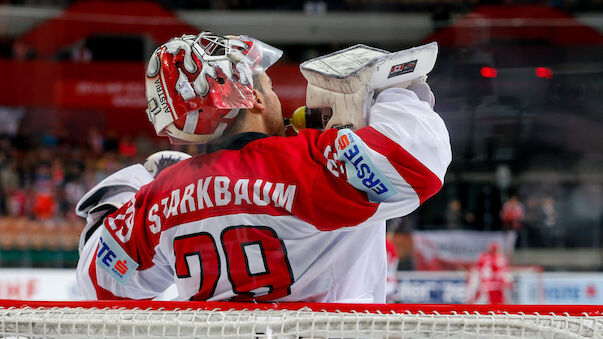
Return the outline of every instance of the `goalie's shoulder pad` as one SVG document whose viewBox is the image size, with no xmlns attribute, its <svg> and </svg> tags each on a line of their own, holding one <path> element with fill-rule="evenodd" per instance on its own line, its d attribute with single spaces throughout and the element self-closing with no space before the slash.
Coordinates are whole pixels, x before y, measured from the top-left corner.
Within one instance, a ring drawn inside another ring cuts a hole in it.
<svg viewBox="0 0 603 339">
<path fill-rule="evenodd" d="M 108 203 L 116 206 L 120 206 L 132 198 L 132 197 L 140 188 L 153 180 L 151 175 L 141 164 L 136 164 L 125 168 L 111 175 L 103 180 L 84 195 L 78 202 L 76 206 L 76 214 L 81 217 L 86 218 L 91 210 L 102 204 Z"/>
<path fill-rule="evenodd" d="M 178 151 L 166 150 L 157 152 L 149 156 L 145 161 L 143 165 L 151 175 L 155 179 L 161 171 L 182 160 L 186 159 L 191 158 L 191 155 Z"/>
<path fill-rule="evenodd" d="M 104 219 L 110 214 L 114 212 L 120 208 L 124 204 L 116 202 L 108 202 L 104 203 L 101 203 L 89 209 L 86 219 L 86 225 L 82 231 L 79 242 L 78 250 L 81 254 L 85 245 L 88 240 L 96 231 L 103 223 Z"/>
</svg>

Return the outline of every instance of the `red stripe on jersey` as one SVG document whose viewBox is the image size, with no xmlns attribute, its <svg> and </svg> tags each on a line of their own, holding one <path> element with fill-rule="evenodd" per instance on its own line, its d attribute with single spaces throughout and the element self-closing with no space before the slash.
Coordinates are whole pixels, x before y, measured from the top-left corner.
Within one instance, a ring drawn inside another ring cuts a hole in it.
<svg viewBox="0 0 603 339">
<path fill-rule="evenodd" d="M 403 148 L 370 126 L 367 126 L 355 132 L 370 148 L 387 157 L 392 165 L 417 194 L 421 204 L 440 190 L 442 183 L 438 177 L 422 163 Z"/>
<path fill-rule="evenodd" d="M 131 298 L 127 298 L 116 296 L 114 294 L 98 285 L 96 270 L 96 261 L 98 249 L 98 244 L 89 267 L 89 275 L 96 292 L 97 298 L 99 300 L 132 300 Z"/>
</svg>

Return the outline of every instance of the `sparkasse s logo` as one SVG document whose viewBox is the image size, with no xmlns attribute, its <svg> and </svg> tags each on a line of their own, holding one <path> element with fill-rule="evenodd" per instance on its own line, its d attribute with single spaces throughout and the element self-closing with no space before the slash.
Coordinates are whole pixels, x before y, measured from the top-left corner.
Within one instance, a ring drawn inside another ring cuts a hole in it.
<svg viewBox="0 0 603 339">
<path fill-rule="evenodd" d="M 388 76 L 388 78 L 394 77 L 400 75 L 412 72 L 415 70 L 417 64 L 417 60 L 413 60 L 408 62 L 392 66 L 392 67 Z"/>
<path fill-rule="evenodd" d="M 343 151 L 350 143 L 350 139 L 349 141 L 347 134 L 346 136 L 345 134 L 341 136 L 338 141 L 338 150 Z"/>
<path fill-rule="evenodd" d="M 106 228 L 104 228 L 99 239 L 96 258 L 97 265 L 109 274 L 113 278 L 123 285 L 127 282 L 138 266 L 138 263 L 135 262 L 115 240 L 109 233 Z"/>
<path fill-rule="evenodd" d="M 116 262 L 114 267 L 118 272 L 122 274 L 122 275 L 127 273 L 128 270 L 127 263 L 125 260 L 121 260 Z"/>
<path fill-rule="evenodd" d="M 97 258 L 101 259 L 101 261 L 105 266 L 109 268 L 113 271 L 122 275 L 122 276 L 126 274 L 128 270 L 127 264 L 127 260 L 118 260 L 114 262 L 114 260 L 117 256 L 114 251 L 112 251 L 108 244 L 104 241 L 101 236 L 99 244 L 99 249 L 97 253 Z"/>
</svg>

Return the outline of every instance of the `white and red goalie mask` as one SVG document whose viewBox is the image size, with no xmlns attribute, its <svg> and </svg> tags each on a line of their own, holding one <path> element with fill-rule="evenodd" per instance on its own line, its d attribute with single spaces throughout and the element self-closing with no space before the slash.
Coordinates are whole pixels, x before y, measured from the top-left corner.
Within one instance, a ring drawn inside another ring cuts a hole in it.
<svg viewBox="0 0 603 339">
<path fill-rule="evenodd" d="M 280 58 L 283 52 L 249 36 L 218 36 L 208 32 L 203 32 L 197 36 L 187 35 L 172 39 L 155 50 L 150 59 L 146 74 L 146 94 L 148 107 L 147 114 L 158 135 L 169 137 L 172 143 L 204 143 L 222 135 L 228 126 L 234 122 L 240 110 L 253 107 L 253 73 L 265 70 Z"/>
</svg>

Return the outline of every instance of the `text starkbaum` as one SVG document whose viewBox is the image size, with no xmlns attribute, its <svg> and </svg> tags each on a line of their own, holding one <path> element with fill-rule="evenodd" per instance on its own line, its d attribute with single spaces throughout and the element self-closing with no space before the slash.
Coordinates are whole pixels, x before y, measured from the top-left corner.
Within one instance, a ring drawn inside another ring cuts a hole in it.
<svg viewBox="0 0 603 339">
<path fill-rule="evenodd" d="M 209 176 L 187 186 L 183 189 L 176 189 L 171 191 L 170 195 L 161 199 L 159 203 L 153 204 L 149 210 L 147 216 L 151 232 L 158 233 L 161 229 L 162 221 L 172 216 L 208 208 L 230 205 L 240 205 L 244 202 L 249 205 L 266 206 L 271 203 L 277 207 L 281 207 L 290 212 L 292 211 L 296 190 L 296 185 L 269 182 L 261 179 L 239 179 L 233 182 L 228 176 Z M 213 195 L 210 189 L 213 185 Z"/>
</svg>

